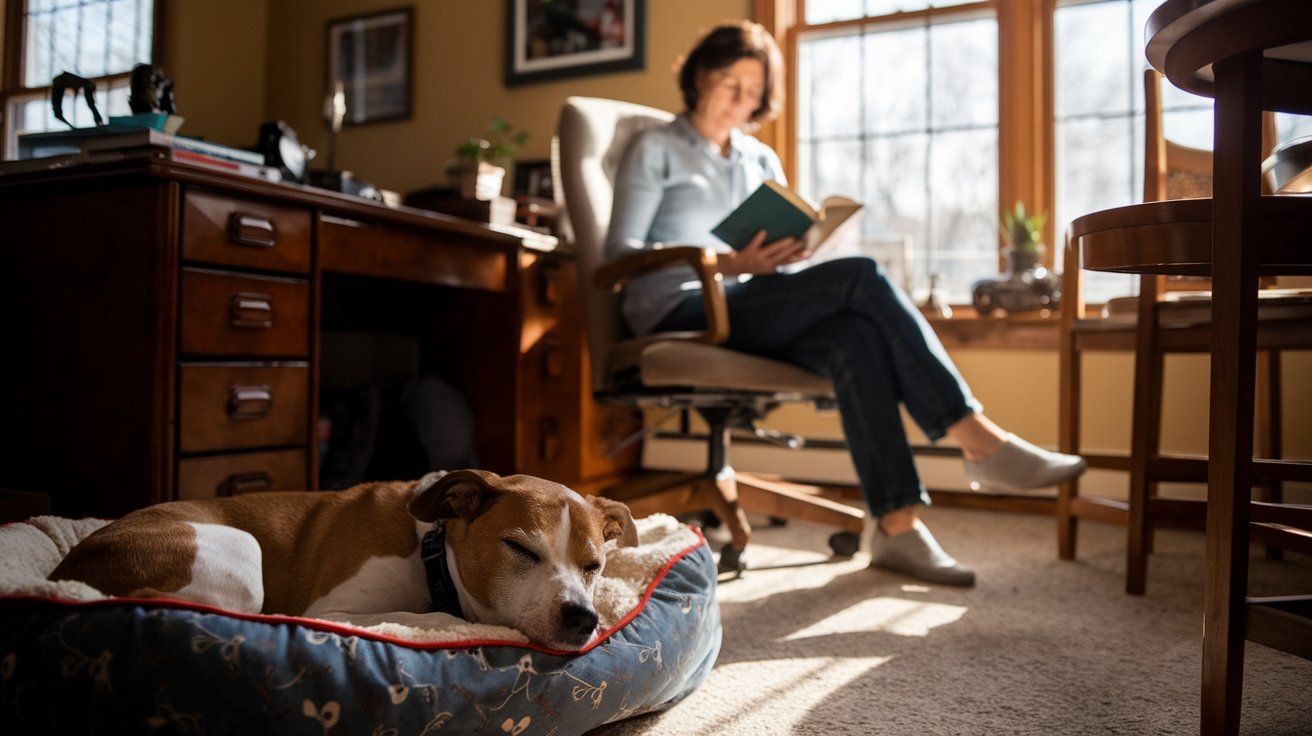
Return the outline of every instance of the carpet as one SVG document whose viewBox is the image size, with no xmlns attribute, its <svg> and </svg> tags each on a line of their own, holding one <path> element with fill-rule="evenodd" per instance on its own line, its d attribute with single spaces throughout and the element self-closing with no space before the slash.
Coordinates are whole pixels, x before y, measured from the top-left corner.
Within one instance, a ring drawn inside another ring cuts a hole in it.
<svg viewBox="0 0 1312 736">
<path fill-rule="evenodd" d="M 849 561 L 826 562 L 828 529 L 799 521 L 775 529 L 757 525 L 747 559 L 752 569 L 742 578 L 720 584 L 725 643 L 715 670 L 699 690 L 669 711 L 600 729 L 597 734 L 1027 734 L 1198 734 L 1203 572 L 1203 534 L 1184 530 L 1159 530 L 1149 569 L 1147 596 L 1134 597 L 1124 594 L 1125 528 L 1083 521 L 1077 562 L 1056 559 L 1054 522 L 1050 517 L 933 507 L 923 517 L 948 551 L 976 569 L 979 581 L 973 590 L 932 586 L 869 568 L 865 551 Z M 1247 647 L 1242 732 L 1254 734 L 1312 734 L 1312 663 L 1250 642 Z M 1285 562 L 1271 562 L 1254 546 L 1249 589 L 1254 596 L 1312 593 L 1312 559 L 1287 553 Z"/>
</svg>

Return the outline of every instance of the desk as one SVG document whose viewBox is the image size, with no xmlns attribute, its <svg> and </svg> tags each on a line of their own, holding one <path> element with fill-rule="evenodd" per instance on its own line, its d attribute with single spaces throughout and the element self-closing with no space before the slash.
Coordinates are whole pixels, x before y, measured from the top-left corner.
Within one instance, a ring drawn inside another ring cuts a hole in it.
<svg viewBox="0 0 1312 736">
<path fill-rule="evenodd" d="M 155 502 L 263 490 L 318 488 L 318 405 L 323 296 L 338 279 L 363 281 L 381 296 L 376 322 L 403 324 L 420 341 L 424 364 L 461 390 L 475 413 L 475 448 L 482 466 L 497 472 L 529 472 L 577 486 L 636 466 L 636 449 L 612 458 L 605 453 L 639 422 L 630 415 L 592 405 L 585 368 L 574 264 L 552 238 L 521 229 L 494 228 L 410 208 L 394 208 L 322 190 L 219 173 L 174 162 L 155 152 L 110 163 L 0 177 L 0 309 L 9 328 L 0 373 L 5 410 L 0 436 L 0 487 L 50 493 L 57 513 L 115 515 Z M 387 314 L 390 292 L 417 294 L 406 313 Z"/>
</svg>

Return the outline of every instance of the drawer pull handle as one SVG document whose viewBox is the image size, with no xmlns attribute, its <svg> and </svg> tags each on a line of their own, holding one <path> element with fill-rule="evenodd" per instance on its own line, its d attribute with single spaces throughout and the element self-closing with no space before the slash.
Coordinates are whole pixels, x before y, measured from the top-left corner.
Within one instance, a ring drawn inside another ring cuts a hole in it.
<svg viewBox="0 0 1312 736">
<path fill-rule="evenodd" d="M 272 408 L 273 399 L 270 387 L 266 385 L 234 385 L 230 387 L 227 411 L 230 417 L 237 420 L 256 419 L 266 417 Z"/>
<path fill-rule="evenodd" d="M 537 298 L 539 303 L 543 306 L 556 306 L 560 300 L 560 266 L 549 261 L 543 265 L 539 273 L 539 280 Z"/>
<path fill-rule="evenodd" d="M 562 448 L 561 439 L 557 421 L 551 418 L 541 419 L 539 425 L 540 439 L 539 450 L 540 460 L 547 463 L 555 462 L 560 456 Z"/>
<path fill-rule="evenodd" d="M 236 244 L 254 247 L 267 248 L 273 247 L 276 243 L 276 229 L 270 218 L 238 212 L 232 212 L 229 217 L 229 237 Z"/>
<path fill-rule="evenodd" d="M 230 321 L 233 326 L 243 328 L 267 329 L 273 326 L 273 299 L 271 295 L 249 292 L 238 292 L 232 295 L 230 302 Z"/>
<path fill-rule="evenodd" d="M 541 368 L 544 377 L 550 379 L 560 379 L 564 373 L 564 351 L 560 341 L 549 339 L 543 341 L 543 346 L 541 356 L 542 363 Z"/>
<path fill-rule="evenodd" d="M 235 473 L 229 476 L 222 486 L 227 496 L 233 496 L 248 493 L 272 490 L 273 480 L 269 473 L 264 471 L 251 471 L 247 472 Z"/>
</svg>

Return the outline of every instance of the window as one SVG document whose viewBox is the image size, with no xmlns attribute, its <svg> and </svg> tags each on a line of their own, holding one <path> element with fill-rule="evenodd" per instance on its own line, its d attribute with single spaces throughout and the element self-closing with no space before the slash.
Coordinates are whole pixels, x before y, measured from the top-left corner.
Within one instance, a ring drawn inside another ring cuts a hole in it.
<svg viewBox="0 0 1312 736">
<path fill-rule="evenodd" d="M 900 252 L 909 241 L 908 272 L 891 274 L 912 292 L 927 288 L 931 274 L 951 301 L 968 301 L 971 282 L 998 270 L 999 167 L 998 162 L 998 23 L 991 3 L 971 3 L 969 9 L 952 8 L 962 2 L 903 0 L 807 0 L 797 39 L 796 187 L 814 201 L 833 193 L 853 196 L 866 204 L 860 231 L 861 249 L 887 263 L 883 249 Z"/>
<path fill-rule="evenodd" d="M 17 45 L 18 53 L 8 55 L 17 68 L 6 68 L 4 103 L 5 158 L 13 158 L 18 133 L 49 130 L 61 125 L 54 117 L 49 104 L 51 78 L 66 70 L 97 82 L 96 100 L 102 115 L 128 115 L 127 100 L 130 70 L 136 63 L 152 61 L 156 10 L 151 0 L 16 0 L 19 10 L 10 12 L 6 21 L 16 26 L 7 33 L 7 42 Z M 75 100 L 70 94 L 63 104 L 64 116 L 76 126 L 91 125 L 92 119 L 80 96 Z"/>
</svg>

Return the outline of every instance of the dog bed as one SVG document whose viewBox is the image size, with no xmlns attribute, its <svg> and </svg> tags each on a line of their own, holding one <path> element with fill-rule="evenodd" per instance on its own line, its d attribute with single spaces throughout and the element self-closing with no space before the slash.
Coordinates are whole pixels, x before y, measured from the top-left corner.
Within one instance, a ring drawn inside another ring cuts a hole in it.
<svg viewBox="0 0 1312 736">
<path fill-rule="evenodd" d="M 483 733 L 488 734 L 571 734 L 677 703 L 705 679 L 719 651 L 721 635 L 714 562 L 701 535 L 666 515 L 637 520 L 640 546 L 610 550 L 595 600 L 603 632 L 581 652 L 566 653 L 535 646 L 516 630 L 469 623 L 444 614 L 396 614 L 349 621 L 241 614 L 181 601 L 108 598 L 82 582 L 45 580 L 72 545 L 108 522 L 44 517 L 0 527 L 0 734 L 100 732 L 351 734 Z"/>
</svg>

